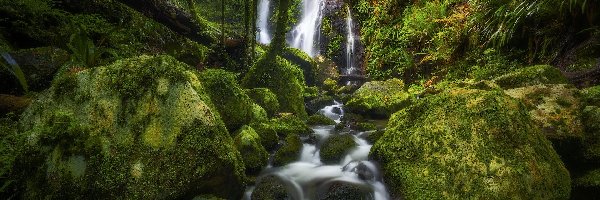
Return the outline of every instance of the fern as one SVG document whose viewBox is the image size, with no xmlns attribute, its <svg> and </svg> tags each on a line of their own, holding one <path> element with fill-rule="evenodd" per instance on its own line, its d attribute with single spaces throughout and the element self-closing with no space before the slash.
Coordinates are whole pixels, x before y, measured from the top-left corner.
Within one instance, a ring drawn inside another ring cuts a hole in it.
<svg viewBox="0 0 600 200">
<path fill-rule="evenodd" d="M 25 92 L 29 92 L 29 88 L 25 75 L 18 64 L 17 63 L 8 53 L 4 52 L 0 53 L 4 59 L 8 64 L 1 62 L 0 63 L 3 67 L 17 78 L 20 84 Z"/>
<path fill-rule="evenodd" d="M 97 48 L 94 43 L 85 32 L 78 28 L 78 31 L 71 35 L 69 42 L 67 45 L 70 50 L 71 50 L 72 54 L 71 58 L 72 64 L 78 64 L 84 67 L 93 67 L 99 64 L 102 55 L 108 51 Z"/>
</svg>

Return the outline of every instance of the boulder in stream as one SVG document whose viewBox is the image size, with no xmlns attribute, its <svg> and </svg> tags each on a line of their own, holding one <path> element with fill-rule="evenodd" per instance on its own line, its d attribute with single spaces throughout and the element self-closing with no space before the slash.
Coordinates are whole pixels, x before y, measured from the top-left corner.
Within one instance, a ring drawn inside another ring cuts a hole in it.
<svg viewBox="0 0 600 200">
<path fill-rule="evenodd" d="M 368 82 L 361 86 L 358 90 L 353 93 L 351 99 L 346 103 L 346 107 L 349 112 L 358 113 L 363 115 L 367 115 L 375 117 L 387 117 L 408 104 L 410 95 L 405 90 L 403 81 L 396 79 L 392 79 L 384 81 L 376 81 Z"/>
<path fill-rule="evenodd" d="M 349 134 L 337 134 L 335 135 L 331 135 L 321 146 L 321 161 L 326 164 L 332 164 L 339 163 L 344 156 L 348 153 L 348 151 L 357 146 L 356 142 L 354 140 L 353 136 Z"/>
</svg>

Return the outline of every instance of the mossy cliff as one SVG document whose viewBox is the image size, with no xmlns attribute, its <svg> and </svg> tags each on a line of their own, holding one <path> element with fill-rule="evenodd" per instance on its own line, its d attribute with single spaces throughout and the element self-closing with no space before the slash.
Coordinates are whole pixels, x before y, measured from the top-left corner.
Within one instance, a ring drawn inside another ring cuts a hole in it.
<svg viewBox="0 0 600 200">
<path fill-rule="evenodd" d="M 23 151 L 14 167 L 19 170 L 26 185 L 25 198 L 39 199 L 44 198 L 82 198 L 92 196 L 96 198 L 157 199 L 191 198 L 200 194 L 212 194 L 222 198 L 239 199 L 245 185 L 244 165 L 242 159 L 203 86 L 194 73 L 186 70 L 186 65 L 168 56 L 142 56 L 118 61 L 110 65 L 83 71 L 67 73 L 55 80 L 51 89 L 36 100 L 23 115 L 20 124 L 23 137 L 29 138 L 22 145 Z"/>
<path fill-rule="evenodd" d="M 571 187 L 569 173 L 548 141 L 530 118 L 523 104 L 497 90 L 489 91 L 456 88 L 417 101 L 393 115 L 382 138 L 375 143 L 370 155 L 382 164 L 385 179 L 393 196 L 397 198 L 401 196 L 407 199 L 459 199 L 463 198 L 510 199 L 530 198 L 537 199 L 569 199 Z"/>
</svg>

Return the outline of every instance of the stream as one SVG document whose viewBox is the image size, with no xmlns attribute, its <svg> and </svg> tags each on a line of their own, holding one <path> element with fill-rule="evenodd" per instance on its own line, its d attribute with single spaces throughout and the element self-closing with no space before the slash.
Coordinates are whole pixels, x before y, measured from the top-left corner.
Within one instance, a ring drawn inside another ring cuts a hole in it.
<svg viewBox="0 0 600 200">
<path fill-rule="evenodd" d="M 389 195 L 381 177 L 381 174 L 376 164 L 372 161 L 368 161 L 368 155 L 372 145 L 367 142 L 364 137 L 370 132 L 359 132 L 351 130 L 340 134 L 351 134 L 358 146 L 351 150 L 335 165 L 325 165 L 321 162 L 319 146 L 332 134 L 334 134 L 334 125 L 326 126 L 313 126 L 312 128 L 318 140 L 316 144 L 311 144 L 307 142 L 303 142 L 303 147 L 300 156 L 297 161 L 281 167 L 272 167 L 269 165 L 259 176 L 275 175 L 284 181 L 291 198 L 299 200 L 320 199 L 319 194 L 328 189 L 331 184 L 338 183 L 346 183 L 358 186 L 362 188 L 367 188 L 372 191 L 368 199 L 381 200 L 385 200 L 390 199 Z M 335 104 L 323 108 L 318 112 L 339 123 L 343 114 L 342 104 L 335 102 Z M 254 187 L 249 187 L 243 199 L 250 200 Z"/>
</svg>

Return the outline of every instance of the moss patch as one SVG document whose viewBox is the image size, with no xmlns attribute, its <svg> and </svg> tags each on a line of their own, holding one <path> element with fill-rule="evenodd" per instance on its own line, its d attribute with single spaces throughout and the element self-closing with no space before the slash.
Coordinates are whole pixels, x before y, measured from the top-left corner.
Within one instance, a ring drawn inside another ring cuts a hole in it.
<svg viewBox="0 0 600 200">
<path fill-rule="evenodd" d="M 570 184 L 569 173 L 548 141 L 530 118 L 527 109 L 519 102 L 499 91 L 486 91 L 456 88 L 420 100 L 394 114 L 383 137 L 376 142 L 371 150 L 371 156 L 382 164 L 385 179 L 393 196 L 402 196 L 407 199 L 466 198 L 476 198 L 506 199 L 517 198 L 568 199 L 570 194 Z"/>
<path fill-rule="evenodd" d="M 311 116 L 310 116 L 307 121 L 307 124 L 310 125 L 334 125 L 336 124 L 335 121 L 321 114 L 316 114 Z"/>
<path fill-rule="evenodd" d="M 508 89 L 520 87 L 536 85 L 541 84 L 564 84 L 568 83 L 567 79 L 564 76 L 557 68 L 547 65 L 538 65 L 519 69 L 514 72 L 504 75 L 494 79 L 494 82 L 504 89 Z"/>
<path fill-rule="evenodd" d="M 296 135 L 305 136 L 313 132 L 301 119 L 293 115 L 283 115 L 283 116 L 269 120 L 271 121 L 269 122 L 278 134 L 279 136 L 284 137 L 288 135 Z"/>
<path fill-rule="evenodd" d="M 244 126 L 239 129 L 234 140 L 234 144 L 241 154 L 243 160 L 246 168 L 246 172 L 250 174 L 257 174 L 263 167 L 267 165 L 267 162 L 269 155 L 265 149 L 261 144 L 261 139 L 252 127 L 248 126 Z"/>
<path fill-rule="evenodd" d="M 404 83 L 398 79 L 392 79 L 385 81 L 378 81 L 368 82 L 363 85 L 353 94 L 351 99 L 346 104 L 346 108 L 351 112 L 352 112 L 379 117 L 391 116 L 390 115 L 400 109 L 408 103 L 409 96 L 404 87 Z"/>
<path fill-rule="evenodd" d="M 289 135 L 285 137 L 285 139 L 283 145 L 275 152 L 273 160 L 273 165 L 276 166 L 282 166 L 288 164 L 297 160 L 300 156 L 301 150 L 303 145 L 302 144 L 300 137 L 297 135 Z"/>
<path fill-rule="evenodd" d="M 354 140 L 352 135 L 346 134 L 340 135 L 332 135 L 322 144 L 320 154 L 322 162 L 326 164 L 332 164 L 340 162 L 344 155 L 352 148 L 357 146 Z"/>
<path fill-rule="evenodd" d="M 257 104 L 264 108 L 269 116 L 274 116 L 279 110 L 279 103 L 276 95 L 267 88 L 252 88 L 254 89 L 249 89 L 245 90 L 247 95 Z"/>
</svg>

